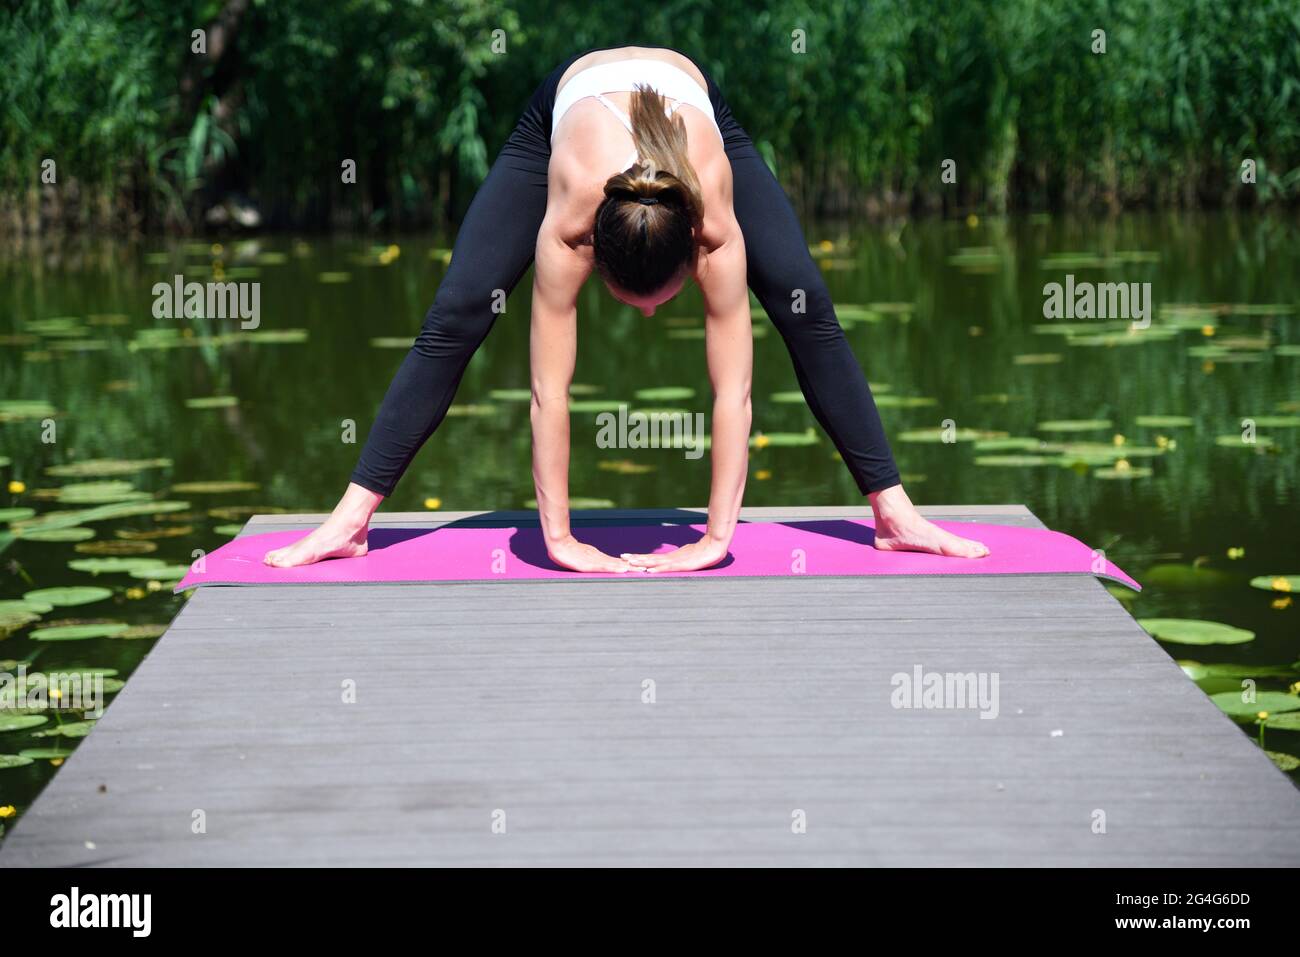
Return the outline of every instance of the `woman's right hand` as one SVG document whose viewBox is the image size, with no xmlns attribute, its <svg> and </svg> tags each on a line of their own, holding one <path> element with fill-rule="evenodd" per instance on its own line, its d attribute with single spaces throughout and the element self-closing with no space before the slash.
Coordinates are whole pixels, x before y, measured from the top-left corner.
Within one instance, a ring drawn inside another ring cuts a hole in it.
<svg viewBox="0 0 1300 957">
<path fill-rule="evenodd" d="M 579 542 L 571 534 L 548 544 L 547 551 L 552 561 L 561 566 L 577 572 L 612 573 L 625 573 L 632 570 L 632 566 L 623 559 L 608 555 L 593 546 Z"/>
</svg>

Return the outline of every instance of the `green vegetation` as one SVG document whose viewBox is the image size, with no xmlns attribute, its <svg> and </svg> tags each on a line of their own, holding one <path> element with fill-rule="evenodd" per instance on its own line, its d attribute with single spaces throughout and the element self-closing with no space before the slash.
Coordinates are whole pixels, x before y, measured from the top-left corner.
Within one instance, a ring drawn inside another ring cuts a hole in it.
<svg viewBox="0 0 1300 957">
<path fill-rule="evenodd" d="M 535 86 L 559 61 L 586 48 L 631 43 L 670 45 L 696 58 L 719 82 L 734 112 L 806 212 L 833 213 L 906 206 L 923 208 L 1279 204 L 1300 196 L 1300 15 L 1293 0 L 1234 5 L 1214 0 L 885 0 L 868 4 L 852 0 L 688 0 L 633 8 L 606 0 L 354 0 L 342 5 L 300 0 L 22 0 L 0 16 L 0 221 L 4 230 L 48 224 L 200 229 L 213 208 L 228 216 L 255 206 L 263 224 L 306 227 L 340 224 L 388 229 L 453 220 L 462 212 Z M 40 185 L 41 163 L 56 162 L 58 188 Z M 1239 170 L 1247 158 L 1257 163 L 1257 184 L 1243 187 Z M 190 52 L 196 28 L 207 30 L 207 55 Z M 345 158 L 357 163 L 356 185 L 340 182 Z M 941 163 L 956 162 L 956 184 L 940 183 Z M 1105 30 L 1105 53 L 1093 53 L 1096 29 Z M 802 30 L 807 52 L 791 51 Z"/>
</svg>

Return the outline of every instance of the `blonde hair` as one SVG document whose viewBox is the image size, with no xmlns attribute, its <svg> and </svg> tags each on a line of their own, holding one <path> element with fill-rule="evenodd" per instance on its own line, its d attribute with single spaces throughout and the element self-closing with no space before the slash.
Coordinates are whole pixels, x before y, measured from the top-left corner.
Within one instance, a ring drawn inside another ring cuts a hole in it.
<svg viewBox="0 0 1300 957">
<path fill-rule="evenodd" d="M 693 260 L 695 252 L 694 230 L 702 223 L 703 205 L 698 177 L 689 159 L 686 127 L 680 115 L 667 116 L 665 97 L 647 86 L 638 86 L 632 94 L 629 115 L 638 160 L 627 170 L 610 177 L 604 185 L 604 199 L 598 208 L 593 235 L 597 266 L 602 275 L 624 289 L 639 293 L 653 293 Z"/>
</svg>

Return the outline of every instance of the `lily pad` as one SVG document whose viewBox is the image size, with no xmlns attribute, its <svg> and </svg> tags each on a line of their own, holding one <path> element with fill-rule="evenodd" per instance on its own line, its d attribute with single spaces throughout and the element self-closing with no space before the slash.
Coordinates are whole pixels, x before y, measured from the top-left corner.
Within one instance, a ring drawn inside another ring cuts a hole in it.
<svg viewBox="0 0 1300 957">
<path fill-rule="evenodd" d="M 232 537 L 238 536 L 243 529 L 244 525 L 236 523 L 229 523 L 216 526 L 213 530 L 215 534 Z"/>
<path fill-rule="evenodd" d="M 531 390 L 522 388 L 515 389 L 500 389 L 492 390 L 488 393 L 490 398 L 497 401 L 518 402 L 527 402 L 531 401 L 532 395 Z"/>
<path fill-rule="evenodd" d="M 1282 772 L 1287 773 L 1295 770 L 1300 767 L 1300 758 L 1290 754 L 1266 750 L 1265 753 Z"/>
<path fill-rule="evenodd" d="M 695 396 L 695 390 L 687 387 L 675 387 L 668 386 L 664 387 L 649 388 L 637 390 L 634 394 L 637 399 L 652 402 L 669 402 L 689 399 Z"/>
<path fill-rule="evenodd" d="M 880 408 L 912 408 L 931 407 L 938 404 L 938 400 L 931 397 L 903 396 L 891 394 L 875 395 L 875 403 Z"/>
<path fill-rule="evenodd" d="M 1300 591 L 1300 575 L 1270 575 L 1268 576 L 1260 576 L 1252 578 L 1249 583 L 1254 588 L 1270 591 L 1287 592 Z"/>
<path fill-rule="evenodd" d="M 18 610 L 0 613 L 0 638 L 8 633 L 18 629 L 39 619 L 40 615 L 36 613 Z"/>
<path fill-rule="evenodd" d="M 1196 564 L 1161 563 L 1151 566 L 1141 577 L 1142 583 L 1166 589 L 1189 590 L 1210 587 L 1222 587 L 1234 584 L 1237 580 L 1236 576 L 1210 567 Z"/>
<path fill-rule="evenodd" d="M 815 430 L 811 426 L 806 431 L 795 433 L 787 432 L 759 433 L 750 438 L 750 446 L 759 449 L 769 447 L 803 447 L 819 444 L 820 440 Z"/>
<path fill-rule="evenodd" d="M 237 397 L 228 395 L 193 397 L 185 400 L 185 406 L 190 409 L 199 410 L 226 408 L 236 406 L 239 401 Z"/>
<path fill-rule="evenodd" d="M 414 341 L 412 337 L 407 336 L 405 337 L 375 337 L 370 339 L 370 345 L 375 348 L 394 349 L 400 349 L 404 350 L 409 349 Z"/>
<path fill-rule="evenodd" d="M 40 732 L 35 732 L 34 737 L 55 737 L 82 738 L 87 736 L 93 729 L 96 723 L 95 721 L 76 721 L 74 722 L 65 722 Z"/>
<path fill-rule="evenodd" d="M 973 447 L 976 452 L 1009 452 L 1042 450 L 1045 444 L 1042 440 L 1034 437 L 1007 436 L 976 439 Z"/>
<path fill-rule="evenodd" d="M 150 493 L 138 491 L 131 482 L 123 480 L 104 480 L 102 481 L 75 483 L 67 485 L 58 490 L 57 498 L 61 503 L 82 505 L 89 504 L 102 504 L 123 501 L 137 501 L 143 498 L 151 498 Z"/>
<path fill-rule="evenodd" d="M 1209 696 L 1224 712 L 1234 717 L 1253 718 L 1260 712 L 1267 712 L 1271 715 L 1276 713 L 1300 710 L 1300 697 L 1282 692 L 1264 691 L 1254 693 L 1255 701 L 1246 702 L 1242 701 L 1242 693 L 1238 691 L 1227 691 Z"/>
<path fill-rule="evenodd" d="M 1160 415 L 1140 415 L 1136 417 L 1135 421 L 1138 426 L 1156 428 L 1179 428 L 1190 427 L 1195 424 L 1195 420 L 1189 416 L 1171 415 Z"/>
<path fill-rule="evenodd" d="M 76 606 L 94 603 L 112 597 L 112 591 L 106 588 L 90 586 L 75 586 L 73 587 L 56 587 L 33 590 L 24 594 L 23 600 L 45 603 L 58 607 Z"/>
<path fill-rule="evenodd" d="M 164 565 L 160 564 L 156 566 L 137 568 L 127 572 L 133 578 L 147 580 L 169 581 L 182 579 L 190 570 L 190 566 L 181 564 Z"/>
<path fill-rule="evenodd" d="M 130 541 L 162 539 L 176 537 L 182 537 L 193 533 L 193 525 L 165 525 L 147 529 L 117 529 L 114 533 L 118 538 Z"/>
<path fill-rule="evenodd" d="M 49 612 L 53 609 L 53 605 L 47 602 L 23 598 L 21 599 L 12 599 L 0 600 L 0 615 L 7 612 L 20 611 L 41 614 Z"/>
<path fill-rule="evenodd" d="M 1095 468 L 1091 473 L 1094 478 L 1105 480 L 1132 480 L 1151 477 L 1154 473 L 1150 467 L 1130 467 L 1126 468 L 1112 467 Z"/>
<path fill-rule="evenodd" d="M 1259 450 L 1273 447 L 1275 444 L 1273 438 L 1256 435 L 1253 442 L 1247 442 L 1240 433 L 1217 436 L 1214 441 L 1217 446 L 1225 448 L 1238 448 L 1248 450 Z"/>
<path fill-rule="evenodd" d="M 45 468 L 46 474 L 57 477 L 99 477 L 115 475 L 130 474 L 151 469 L 170 467 L 173 460 L 163 458 L 130 460 L 118 459 L 93 459 Z"/>
<path fill-rule="evenodd" d="M 0 400 L 0 422 L 20 421 L 30 419 L 41 419 L 57 415 L 57 410 L 47 402 L 40 400 Z"/>
<path fill-rule="evenodd" d="M 44 724 L 47 719 L 40 715 L 22 715 L 0 714 L 0 733 L 26 730 Z"/>
<path fill-rule="evenodd" d="M 257 483 L 246 481 L 199 481 L 182 483 L 172 486 L 171 491 L 180 494 L 219 494 L 257 490 L 261 487 Z"/>
<path fill-rule="evenodd" d="M 320 272 L 317 277 L 319 282 L 327 284 L 337 284 L 346 283 L 351 280 L 351 275 L 349 272 L 337 271 Z"/>
<path fill-rule="evenodd" d="M 1004 433 L 992 432 L 966 428 L 955 429 L 950 432 L 941 428 L 903 430 L 896 435 L 897 440 L 902 442 L 940 444 L 948 442 L 972 442 L 982 439 L 993 439 L 1006 437 Z"/>
<path fill-rule="evenodd" d="M 65 748 L 34 748 L 22 750 L 16 757 L 28 759 L 23 763 L 29 764 L 35 760 L 63 760 L 70 756 L 72 750 Z M 1 762 L 5 756 L 0 756 Z"/>
<path fill-rule="evenodd" d="M 78 526 L 54 528 L 36 528 L 21 530 L 15 534 L 17 538 L 26 541 L 53 543 L 82 542 L 95 538 L 96 533 L 93 529 Z"/>
<path fill-rule="evenodd" d="M 617 412 L 625 403 L 617 400 L 603 399 L 579 399 L 570 401 L 569 406 L 570 412 L 584 414 L 607 412 Z"/>
<path fill-rule="evenodd" d="M 1207 664 L 1189 660 L 1177 662 L 1186 675 L 1195 681 L 1211 678 L 1246 679 L 1258 680 L 1267 678 L 1288 679 L 1296 674 L 1296 670 L 1291 666 L 1273 666 L 1225 663 Z"/>
<path fill-rule="evenodd" d="M 605 499 L 574 497 L 569 499 L 569 505 L 572 510 L 583 509 L 606 509 L 615 507 L 615 503 L 611 500 Z M 525 504 L 525 508 L 536 509 L 537 503 L 535 499 L 529 499 Z"/>
<path fill-rule="evenodd" d="M 1112 421 L 1105 419 L 1091 419 L 1089 420 L 1050 420 L 1038 423 L 1037 427 L 1040 431 L 1053 432 L 1079 432 L 1104 430 L 1112 427 Z"/>
<path fill-rule="evenodd" d="M 1039 467 L 1053 465 L 1059 465 L 1059 459 L 1025 454 L 1006 454 L 1003 455 L 976 456 L 974 460 L 975 466 L 990 467 Z"/>
<path fill-rule="evenodd" d="M 0 754 L 0 770 L 9 769 L 25 766 L 33 763 L 33 758 L 23 754 Z"/>
<path fill-rule="evenodd" d="M 156 542 L 144 540 L 101 540 L 103 541 L 84 542 L 75 546 L 75 551 L 80 554 L 85 554 L 101 556 L 137 556 L 152 553 L 158 549 Z"/>
<path fill-rule="evenodd" d="M 1239 644 L 1254 640 L 1256 633 L 1217 622 L 1193 619 L 1173 618 L 1138 618 L 1138 624 L 1158 640 L 1172 643 L 1194 645 Z"/>
<path fill-rule="evenodd" d="M 1293 710 L 1281 713 L 1271 713 L 1265 722 L 1266 728 L 1300 732 L 1300 711 Z"/>
<path fill-rule="evenodd" d="M 140 569 L 161 568 L 166 564 L 163 560 L 155 558 L 127 557 L 111 556 L 72 560 L 68 564 L 71 569 L 95 575 L 117 573 L 130 574 Z"/>
<path fill-rule="evenodd" d="M 128 629 L 127 623 L 104 623 L 69 625 L 58 626 L 36 629 L 31 632 L 30 638 L 35 641 L 71 641 L 113 637 Z"/>
<path fill-rule="evenodd" d="M 131 626 L 124 631 L 108 636 L 106 636 L 118 640 L 142 640 L 160 637 L 167 629 L 167 624 L 138 624 Z"/>
<path fill-rule="evenodd" d="M 0 508 L 0 522 L 10 522 L 21 521 L 30 518 L 36 514 L 34 509 L 27 507 Z"/>
</svg>

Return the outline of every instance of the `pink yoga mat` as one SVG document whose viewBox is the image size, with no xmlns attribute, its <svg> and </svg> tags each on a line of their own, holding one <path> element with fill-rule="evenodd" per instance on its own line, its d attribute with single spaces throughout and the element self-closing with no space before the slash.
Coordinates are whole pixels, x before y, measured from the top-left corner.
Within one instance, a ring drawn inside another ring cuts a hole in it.
<svg viewBox="0 0 1300 957">
<path fill-rule="evenodd" d="M 1074 573 L 1104 577 L 1140 591 L 1140 586 L 1116 565 L 1095 556 L 1091 547 L 1067 535 L 1049 530 L 988 524 L 937 522 L 939 526 L 985 543 L 992 553 L 981 559 L 956 559 L 916 553 L 878 551 L 870 546 L 875 533 L 869 520 L 817 520 L 782 523 L 744 523 L 738 526 L 727 558 L 714 568 L 686 573 L 586 575 L 559 568 L 548 559 L 540 530 L 535 527 L 479 527 L 452 524 L 435 529 L 373 529 L 369 536 L 369 553 L 362 557 L 331 560 L 308 566 L 285 569 L 263 565 L 263 555 L 305 536 L 303 531 L 265 533 L 235 539 L 206 556 L 199 571 L 193 566 L 175 590 L 207 585 L 314 584 L 323 583 L 422 583 L 426 582 L 651 577 L 854 576 L 1019 575 Z M 574 536 L 611 554 L 667 551 L 700 538 L 704 525 L 633 525 L 629 526 L 575 528 Z"/>
</svg>

